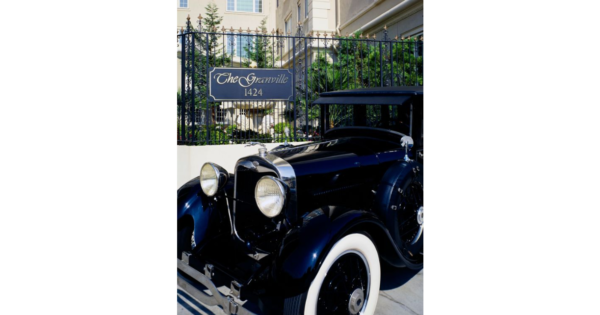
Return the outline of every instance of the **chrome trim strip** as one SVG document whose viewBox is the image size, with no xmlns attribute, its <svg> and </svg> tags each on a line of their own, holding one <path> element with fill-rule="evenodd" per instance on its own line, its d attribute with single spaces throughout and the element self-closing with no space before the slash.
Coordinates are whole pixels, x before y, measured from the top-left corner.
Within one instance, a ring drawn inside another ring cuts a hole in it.
<svg viewBox="0 0 600 315">
<path fill-rule="evenodd" d="M 267 153 L 267 156 L 262 159 L 269 162 L 275 167 L 278 174 L 280 180 L 286 184 L 289 190 L 289 198 L 285 198 L 287 199 L 284 205 L 285 216 L 288 220 L 289 224 L 289 218 L 294 218 L 297 214 L 297 191 L 296 176 L 295 172 L 293 168 L 288 162 L 281 158 L 273 154 Z"/>
<path fill-rule="evenodd" d="M 234 171 L 234 190 L 233 209 L 231 218 L 232 220 L 232 234 L 240 241 L 245 244 L 246 243 L 239 235 L 236 228 L 236 218 L 235 213 L 236 215 L 237 201 L 236 202 L 237 194 L 237 179 L 238 179 L 237 175 L 237 171 L 238 165 L 240 162 L 240 160 L 237 161 Z"/>
<path fill-rule="evenodd" d="M 223 194 L 224 193 L 227 209 L 229 219 L 231 230 L 231 235 L 234 235 L 234 230 L 232 218 L 231 209 L 228 201 L 228 197 L 226 192 L 224 190 Z"/>
</svg>

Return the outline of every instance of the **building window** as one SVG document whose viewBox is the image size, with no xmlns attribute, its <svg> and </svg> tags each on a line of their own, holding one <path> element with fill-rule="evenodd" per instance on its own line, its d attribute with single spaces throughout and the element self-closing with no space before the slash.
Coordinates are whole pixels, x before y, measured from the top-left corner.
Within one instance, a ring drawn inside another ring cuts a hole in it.
<svg viewBox="0 0 600 315">
<path fill-rule="evenodd" d="M 298 23 L 300 23 L 301 17 L 301 7 L 300 3 L 298 3 L 297 10 L 297 17 Z"/>
<path fill-rule="evenodd" d="M 184 9 L 188 7 L 188 0 L 175 0 L 175 7 L 178 8 Z"/>
<path fill-rule="evenodd" d="M 276 7 L 280 6 L 279 5 L 279 0 L 277 0 L 276 3 Z"/>
<path fill-rule="evenodd" d="M 215 120 L 216 124 L 224 124 L 225 122 L 225 118 L 224 120 L 225 114 L 225 110 L 220 107 L 222 106 L 218 106 L 216 107 L 216 111 Z"/>
<path fill-rule="evenodd" d="M 285 21 L 285 35 L 291 34 L 291 32 L 290 19 L 289 19 Z M 292 49 L 293 41 L 293 39 L 292 38 L 288 38 L 288 49 Z"/>
<path fill-rule="evenodd" d="M 308 0 L 305 0 L 305 16 L 307 19 L 308 15 L 308 10 L 309 12 L 308 7 Z"/>
<path fill-rule="evenodd" d="M 178 47 L 182 48 L 183 46 L 183 36 L 178 36 L 178 41 L 180 46 Z M 178 32 L 179 34 L 183 34 L 183 30 L 179 29 L 178 28 Z"/>
<path fill-rule="evenodd" d="M 235 34 L 227 34 L 227 53 L 231 55 L 244 58 L 248 58 L 248 51 L 253 51 L 254 47 L 254 38 L 255 38 L 254 34 L 243 35 Z"/>
<path fill-rule="evenodd" d="M 242 12 L 262 13 L 262 0 L 227 0 L 227 11 Z"/>
</svg>

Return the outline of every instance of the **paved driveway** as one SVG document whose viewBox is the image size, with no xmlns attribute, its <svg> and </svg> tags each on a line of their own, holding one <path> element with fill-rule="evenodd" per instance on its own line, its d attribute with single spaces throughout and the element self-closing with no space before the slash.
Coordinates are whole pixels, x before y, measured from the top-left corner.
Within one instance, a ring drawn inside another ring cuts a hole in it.
<svg viewBox="0 0 600 315">
<path fill-rule="evenodd" d="M 417 272 L 409 270 L 405 268 L 398 269 L 382 265 L 382 282 L 380 288 L 380 293 L 375 314 L 394 315 L 423 315 L 423 270 Z M 178 306 L 177 315 L 221 315 L 225 313 L 217 306 L 205 306 L 187 294 L 178 287 L 177 296 Z M 219 288 L 226 292 L 227 288 Z"/>
</svg>

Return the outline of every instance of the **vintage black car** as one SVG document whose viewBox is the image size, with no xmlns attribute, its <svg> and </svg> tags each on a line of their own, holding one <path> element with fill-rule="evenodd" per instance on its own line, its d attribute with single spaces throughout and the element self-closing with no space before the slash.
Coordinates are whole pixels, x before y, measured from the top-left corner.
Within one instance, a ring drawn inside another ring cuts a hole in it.
<svg viewBox="0 0 600 315">
<path fill-rule="evenodd" d="M 320 106 L 324 140 L 298 146 L 282 145 L 270 151 L 260 146 L 258 154 L 243 157 L 237 161 L 234 174 L 230 174 L 216 163 L 205 163 L 198 176 L 179 188 L 177 209 L 178 229 L 178 284 L 190 295 L 207 305 L 220 305 L 227 314 L 251 314 L 256 312 L 278 314 L 373 314 L 378 300 L 382 261 L 398 268 L 423 269 L 423 87 L 383 87 L 322 93 L 311 105 Z M 239 304 L 249 299 L 257 307 L 251 310 Z M 225 295 L 216 289 L 223 284 L 232 290 Z"/>
</svg>

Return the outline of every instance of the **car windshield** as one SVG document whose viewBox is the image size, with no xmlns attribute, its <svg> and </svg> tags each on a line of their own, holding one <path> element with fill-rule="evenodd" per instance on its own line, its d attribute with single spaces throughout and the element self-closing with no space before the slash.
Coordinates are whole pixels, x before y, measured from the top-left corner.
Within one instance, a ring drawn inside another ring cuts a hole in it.
<svg viewBox="0 0 600 315">
<path fill-rule="evenodd" d="M 408 106 L 372 105 L 329 105 L 328 115 L 329 129 L 338 127 L 361 126 L 372 127 L 393 130 L 405 134 L 409 134 L 410 118 L 410 110 Z"/>
</svg>

